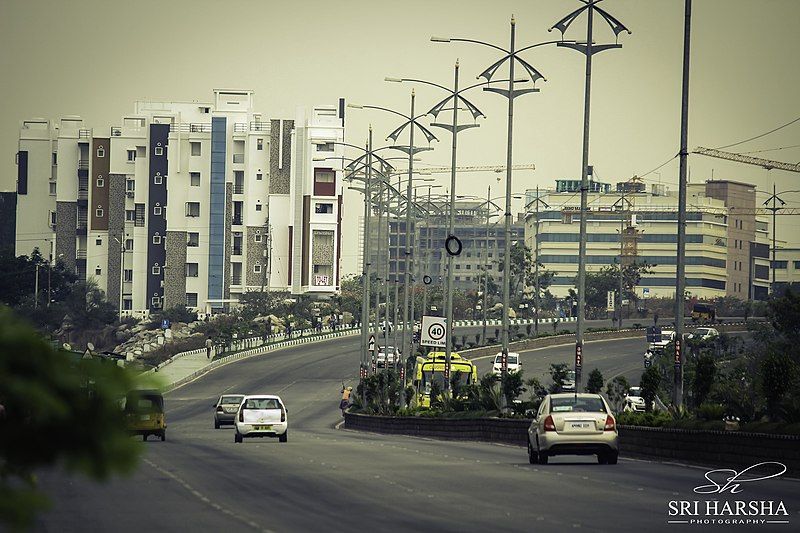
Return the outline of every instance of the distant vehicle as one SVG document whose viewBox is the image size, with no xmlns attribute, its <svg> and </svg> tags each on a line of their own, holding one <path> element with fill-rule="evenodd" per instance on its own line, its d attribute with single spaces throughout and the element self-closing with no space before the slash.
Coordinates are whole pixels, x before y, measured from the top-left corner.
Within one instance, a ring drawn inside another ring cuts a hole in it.
<svg viewBox="0 0 800 533">
<path fill-rule="evenodd" d="M 396 365 L 400 360 L 400 352 L 395 346 L 387 346 L 383 347 L 380 347 L 376 358 L 376 364 L 377 368 L 385 368 Z"/>
<path fill-rule="evenodd" d="M 688 335 L 687 338 L 692 339 L 697 339 L 705 341 L 715 339 L 719 337 L 719 332 L 715 328 L 711 328 L 701 327 L 702 328 L 697 328 L 694 332 Z"/>
<path fill-rule="evenodd" d="M 716 313 L 715 309 L 712 305 L 703 303 L 698 303 L 693 306 L 691 317 L 693 322 L 700 320 L 705 321 L 714 321 L 716 318 Z"/>
<path fill-rule="evenodd" d="M 218 400 L 214 405 L 214 428 L 219 429 L 221 425 L 234 424 L 238 409 L 245 396 L 241 394 L 226 394 L 220 396 Z"/>
<path fill-rule="evenodd" d="M 510 373 L 522 370 L 522 365 L 520 359 L 519 354 L 514 352 L 509 352 L 507 358 L 507 371 Z M 493 374 L 501 374 L 502 368 L 502 353 L 498 353 L 495 357 L 492 370 Z"/>
<path fill-rule="evenodd" d="M 393 325 L 391 321 L 384 321 L 380 323 L 381 330 L 382 332 L 386 332 L 391 333 L 393 330 Z"/>
<path fill-rule="evenodd" d="M 576 374 L 574 370 L 568 370 L 565 378 L 562 382 L 561 391 L 575 391 L 575 386 Z"/>
<path fill-rule="evenodd" d="M 445 391 L 444 373 L 446 356 L 445 352 L 430 352 L 427 357 L 418 357 L 415 364 L 413 385 L 416 394 L 417 404 L 421 407 L 430 407 L 430 396 L 432 388 L 432 383 L 436 382 L 440 391 Z M 478 382 L 478 375 L 477 366 L 469 360 L 461 357 L 457 352 L 451 352 L 450 368 L 451 372 L 451 381 L 457 374 L 462 385 L 470 385 Z"/>
<path fill-rule="evenodd" d="M 131 434 L 142 435 L 144 442 L 151 435 L 159 436 L 162 442 L 166 440 L 166 423 L 164 411 L 164 401 L 161 392 L 156 390 L 134 390 L 127 393 L 125 404 L 125 416 L 128 430 Z"/>
<path fill-rule="evenodd" d="M 234 441 L 240 444 L 244 438 L 259 437 L 267 437 L 278 438 L 280 442 L 288 442 L 288 431 L 287 410 L 280 397 L 272 395 L 253 395 L 245 396 L 240 406 L 236 417 Z"/>
<path fill-rule="evenodd" d="M 630 387 L 625 397 L 625 404 L 623 410 L 628 411 L 645 412 L 645 401 L 641 394 L 641 387 Z"/>
<path fill-rule="evenodd" d="M 576 394 L 550 394 L 544 398 L 528 430 L 528 454 L 530 464 L 547 464 L 550 457 L 557 455 L 597 455 L 598 464 L 618 464 L 618 434 L 615 419 L 608 404 L 601 395 L 584 393 Z"/>
<path fill-rule="evenodd" d="M 657 342 L 649 343 L 649 349 L 655 353 L 663 353 L 665 349 L 669 344 L 675 340 L 675 331 L 671 330 L 661 329 L 661 341 Z"/>
</svg>

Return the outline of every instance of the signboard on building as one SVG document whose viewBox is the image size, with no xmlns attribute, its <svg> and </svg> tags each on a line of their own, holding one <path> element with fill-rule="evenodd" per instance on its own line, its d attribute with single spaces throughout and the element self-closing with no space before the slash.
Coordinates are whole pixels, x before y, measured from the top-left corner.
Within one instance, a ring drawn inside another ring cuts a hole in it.
<svg viewBox="0 0 800 533">
<path fill-rule="evenodd" d="M 315 275 L 314 278 L 314 286 L 326 286 L 330 285 L 330 277 L 327 275 Z"/>
<path fill-rule="evenodd" d="M 607 311 L 614 311 L 615 309 L 615 291 L 607 291 Z"/>
<path fill-rule="evenodd" d="M 650 296 L 650 289 L 646 287 L 642 289 L 643 293 L 642 295 L 643 299 L 648 299 Z"/>
<path fill-rule="evenodd" d="M 420 344 L 423 346 L 440 347 L 446 347 L 446 318 L 433 316 L 428 316 L 426 315 L 422 317 L 422 327 Z"/>
</svg>

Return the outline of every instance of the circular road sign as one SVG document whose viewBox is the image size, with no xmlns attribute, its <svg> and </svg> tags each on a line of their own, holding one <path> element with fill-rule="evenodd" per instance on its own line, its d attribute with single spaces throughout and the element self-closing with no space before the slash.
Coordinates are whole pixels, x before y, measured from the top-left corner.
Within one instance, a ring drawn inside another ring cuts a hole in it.
<svg viewBox="0 0 800 533">
<path fill-rule="evenodd" d="M 432 283 L 432 279 L 431 276 L 427 275 L 426 274 L 423 278 L 423 281 L 425 285 L 429 285 Z"/>
<path fill-rule="evenodd" d="M 435 323 L 428 327 L 428 334 L 431 339 L 435 341 L 439 341 L 445 338 L 446 331 L 443 325 L 439 323 Z"/>
<path fill-rule="evenodd" d="M 462 249 L 462 242 L 454 235 L 449 235 L 445 242 L 445 247 L 448 254 L 452 256 L 460 256 Z"/>
</svg>

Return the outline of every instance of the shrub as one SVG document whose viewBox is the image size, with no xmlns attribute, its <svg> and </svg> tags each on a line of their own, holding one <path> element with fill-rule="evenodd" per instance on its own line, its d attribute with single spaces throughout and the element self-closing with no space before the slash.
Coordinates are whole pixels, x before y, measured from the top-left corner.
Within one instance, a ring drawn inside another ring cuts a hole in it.
<svg viewBox="0 0 800 533">
<path fill-rule="evenodd" d="M 720 404 L 704 403 L 697 408 L 696 413 L 697 418 L 703 420 L 714 420 L 718 421 L 722 420 L 725 415 L 725 406 Z"/>
<path fill-rule="evenodd" d="M 585 389 L 587 392 L 597 394 L 601 392 L 604 382 L 603 375 L 599 369 L 595 368 L 590 372 Z"/>
</svg>

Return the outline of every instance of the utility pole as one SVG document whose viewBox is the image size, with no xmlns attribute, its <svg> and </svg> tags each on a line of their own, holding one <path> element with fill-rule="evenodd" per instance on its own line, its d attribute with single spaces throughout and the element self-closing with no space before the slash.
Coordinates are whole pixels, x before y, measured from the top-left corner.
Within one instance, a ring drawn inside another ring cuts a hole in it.
<svg viewBox="0 0 800 533">
<path fill-rule="evenodd" d="M 539 319 L 538 317 L 540 305 L 540 290 L 539 267 L 539 261 L 540 241 L 539 237 L 540 233 L 540 225 L 539 216 L 540 204 L 549 209 L 550 205 L 540 198 L 539 186 L 536 186 L 536 197 L 533 203 L 535 204 L 535 260 L 534 258 L 535 272 L 534 323 L 534 336 L 538 338 L 539 326 Z"/>
<path fill-rule="evenodd" d="M 674 388 L 675 392 L 674 405 L 680 407 L 683 403 L 683 370 L 685 358 L 683 353 L 685 300 L 685 247 L 686 217 L 688 138 L 689 75 L 690 71 L 690 44 L 691 14 L 692 4 L 691 0 L 685 0 L 684 39 L 680 145 L 679 160 L 679 191 L 677 249 L 676 285 L 675 304 L 675 333 Z"/>
<path fill-rule="evenodd" d="M 372 158 L 372 128 L 370 124 L 366 153 L 367 157 L 366 179 L 364 195 L 364 217 L 362 271 L 361 331 L 361 366 L 359 375 L 362 386 L 362 404 L 366 406 L 366 393 L 363 383 L 367 376 L 369 365 L 369 302 L 371 278 L 371 263 L 369 242 L 370 238 Z"/>
<path fill-rule="evenodd" d="M 487 336 L 487 312 L 488 298 L 487 294 L 488 290 L 489 250 L 489 226 L 490 214 L 489 210 L 491 201 L 491 185 L 489 185 L 487 189 L 486 216 L 485 249 L 485 254 L 483 284 L 483 312 L 482 337 L 484 344 L 488 344 L 486 334 Z"/>
<path fill-rule="evenodd" d="M 623 188 L 619 199 L 611 207 L 617 207 L 620 211 L 620 227 L 619 231 L 620 239 L 620 244 L 618 282 L 618 297 L 616 298 L 618 314 L 617 321 L 618 322 L 617 329 L 621 331 L 622 325 L 622 304 L 624 285 L 624 247 L 626 214 L 630 208 L 630 202 L 627 198 L 627 191 Z"/>
<path fill-rule="evenodd" d="M 34 309 L 38 309 L 38 302 L 39 280 L 39 268 L 40 266 L 38 262 L 35 266 L 35 285 L 34 298 L 35 296 L 34 305 Z"/>
</svg>

